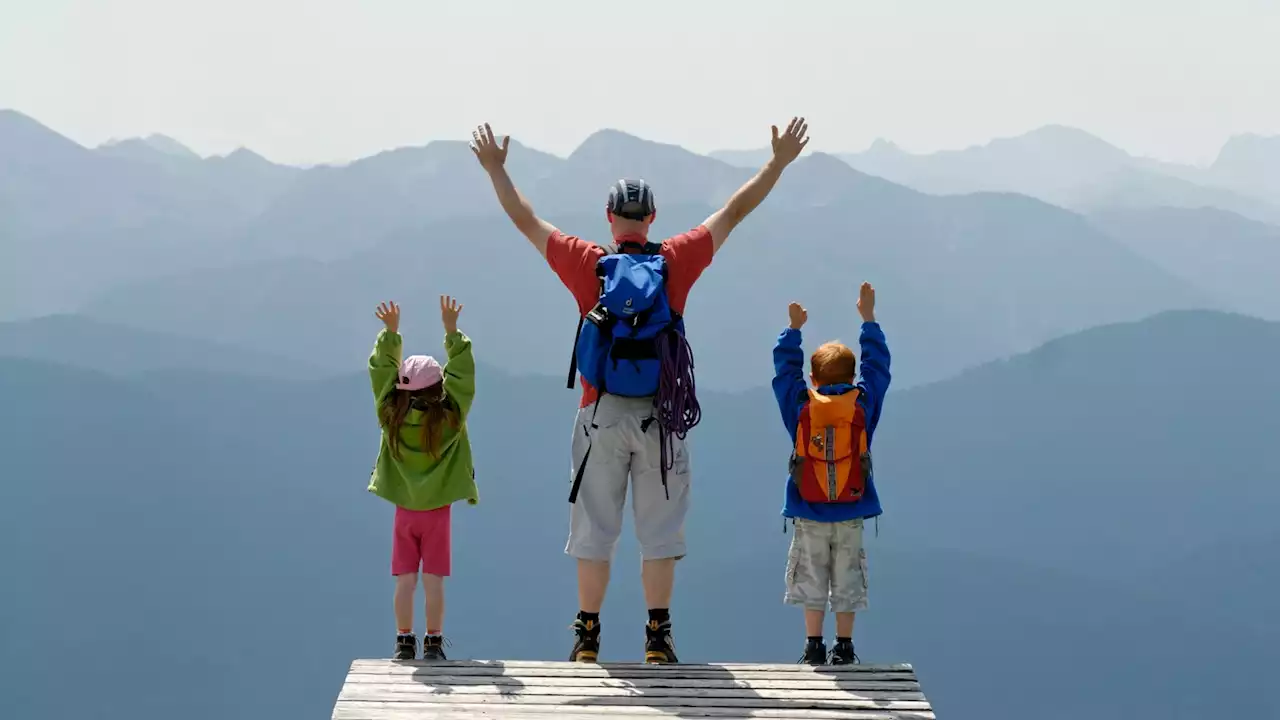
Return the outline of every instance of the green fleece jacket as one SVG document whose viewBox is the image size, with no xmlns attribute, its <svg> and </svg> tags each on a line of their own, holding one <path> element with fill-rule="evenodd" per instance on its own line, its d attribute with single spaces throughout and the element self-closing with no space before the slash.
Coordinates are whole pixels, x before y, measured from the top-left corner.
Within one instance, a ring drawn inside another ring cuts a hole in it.
<svg viewBox="0 0 1280 720">
<path fill-rule="evenodd" d="M 460 409 L 462 422 L 456 430 L 446 424 L 441 433 L 441 450 L 439 459 L 434 459 L 420 449 L 421 427 L 425 412 L 410 408 L 400 430 L 400 460 L 391 455 L 386 431 L 383 427 L 379 455 L 368 486 L 369 491 L 401 507 L 411 510 L 430 510 L 464 500 L 473 505 L 479 501 L 466 422 L 475 395 L 475 363 L 469 339 L 459 331 L 445 336 L 445 345 L 448 358 L 444 366 L 443 383 L 445 392 Z M 376 409 L 387 395 L 394 392 L 401 360 L 402 336 L 384 329 L 379 334 L 369 361 L 369 369 Z"/>
</svg>

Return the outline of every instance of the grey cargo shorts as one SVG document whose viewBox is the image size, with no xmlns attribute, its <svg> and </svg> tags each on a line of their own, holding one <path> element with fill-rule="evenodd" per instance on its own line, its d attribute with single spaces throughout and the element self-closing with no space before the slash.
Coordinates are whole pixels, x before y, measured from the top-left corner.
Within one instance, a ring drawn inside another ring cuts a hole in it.
<svg viewBox="0 0 1280 720">
<path fill-rule="evenodd" d="M 858 519 L 835 523 L 819 522 L 797 517 L 788 557 L 784 602 L 816 610 L 826 610 L 829 605 L 832 612 L 858 612 L 868 608 L 868 585 L 867 558 L 863 542 L 863 520 Z"/>
<path fill-rule="evenodd" d="M 621 532 L 628 483 L 630 479 L 635 530 L 643 559 L 682 558 L 686 552 L 684 525 L 690 501 L 690 466 L 688 448 L 683 440 L 673 436 L 669 450 L 674 465 L 667 472 L 668 497 L 664 492 L 660 471 L 659 429 L 656 421 L 649 423 L 645 432 L 641 426 L 653 413 L 653 398 L 628 398 L 604 394 L 596 408 L 592 403 L 579 410 L 574 424 L 569 479 L 571 483 L 590 445 L 591 450 L 576 501 L 571 507 L 570 530 L 565 552 L 578 560 L 611 560 Z"/>
</svg>

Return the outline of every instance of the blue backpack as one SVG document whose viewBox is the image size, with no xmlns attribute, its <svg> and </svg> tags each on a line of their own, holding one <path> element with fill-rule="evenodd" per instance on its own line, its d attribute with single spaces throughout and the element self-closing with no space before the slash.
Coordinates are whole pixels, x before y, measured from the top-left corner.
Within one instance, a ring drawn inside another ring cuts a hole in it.
<svg viewBox="0 0 1280 720">
<path fill-rule="evenodd" d="M 640 253 L 621 253 L 613 247 L 597 262 L 596 273 L 602 283 L 599 300 L 583 319 L 576 339 L 573 365 L 598 392 L 626 397 L 656 396 L 659 390 L 662 367 L 658 347 L 658 335 L 672 332 L 684 337 L 683 318 L 670 307 L 666 293 L 667 266 L 658 244 L 648 243 Z M 570 388 L 574 381 L 574 369 L 571 365 Z"/>
<path fill-rule="evenodd" d="M 685 337 L 684 318 L 670 307 L 667 294 L 668 269 L 660 244 L 646 243 L 638 253 L 625 253 L 613 245 L 597 263 L 596 274 L 600 279 L 600 295 L 597 304 L 580 320 L 567 385 L 572 390 L 578 373 L 598 391 L 597 401 L 605 394 L 627 397 L 654 397 L 654 416 L 649 420 L 658 422 L 661 444 L 661 474 L 665 490 L 667 470 L 671 468 L 670 436 L 682 438 L 701 419 L 693 378 L 693 356 Z M 590 451 L 590 444 L 575 477 L 569 500 L 574 503 Z M 646 420 L 645 431 L 652 424 Z"/>
</svg>

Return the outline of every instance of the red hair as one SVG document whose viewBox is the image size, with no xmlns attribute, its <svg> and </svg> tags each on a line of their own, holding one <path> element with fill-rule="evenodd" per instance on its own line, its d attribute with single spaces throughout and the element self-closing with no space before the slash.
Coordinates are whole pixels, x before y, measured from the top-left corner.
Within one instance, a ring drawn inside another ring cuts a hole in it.
<svg viewBox="0 0 1280 720">
<path fill-rule="evenodd" d="M 856 369 L 856 356 L 852 349 L 838 342 L 834 341 L 825 343 L 816 349 L 811 357 L 811 372 L 813 380 L 818 386 L 854 382 Z"/>
</svg>

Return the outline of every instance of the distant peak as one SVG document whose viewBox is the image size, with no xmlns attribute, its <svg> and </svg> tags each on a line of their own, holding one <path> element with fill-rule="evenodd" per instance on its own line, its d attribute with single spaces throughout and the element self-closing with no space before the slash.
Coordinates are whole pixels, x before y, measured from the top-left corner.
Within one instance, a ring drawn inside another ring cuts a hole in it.
<svg viewBox="0 0 1280 720">
<path fill-rule="evenodd" d="M 695 154 L 676 145 L 652 141 L 615 129 L 601 129 L 591 134 L 571 153 L 570 158 L 592 155 L 604 154 L 621 151 L 633 151 L 642 148 L 646 149 L 663 148 L 679 151 L 691 155 Z"/>
<path fill-rule="evenodd" d="M 126 138 L 122 139 L 112 138 L 101 144 L 98 149 L 104 151 L 115 153 L 131 154 L 135 156 L 151 153 L 157 154 L 172 158 L 188 160 L 201 160 L 200 156 L 179 142 L 168 136 L 157 134 L 152 134 L 145 137 Z"/>
<path fill-rule="evenodd" d="M 877 137 L 871 144 L 863 154 L 866 155 L 893 156 L 904 155 L 909 154 L 895 143 L 882 137 Z"/>
<path fill-rule="evenodd" d="M 244 147 L 240 147 L 222 157 L 224 161 L 246 166 L 259 165 L 274 165 L 271 161 L 253 150 Z"/>
<path fill-rule="evenodd" d="M 142 139 L 147 145 L 161 152 L 171 155 L 182 157 L 187 157 L 193 159 L 199 159 L 200 156 L 189 148 L 171 137 L 161 134 L 152 134 Z"/>
<path fill-rule="evenodd" d="M 33 118 L 15 110 L 7 109 L 0 109 L 0 150 L 11 150 L 18 149 L 25 153 L 33 152 L 36 147 L 44 149 L 57 148 L 64 152 L 85 152 L 84 148 L 74 141 L 49 128 Z"/>
</svg>

